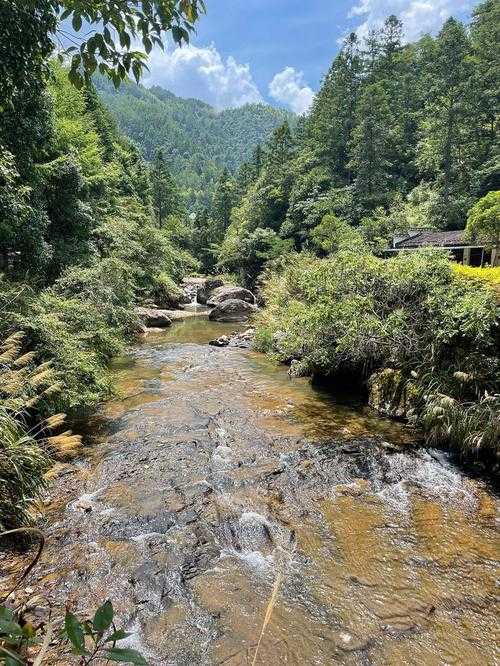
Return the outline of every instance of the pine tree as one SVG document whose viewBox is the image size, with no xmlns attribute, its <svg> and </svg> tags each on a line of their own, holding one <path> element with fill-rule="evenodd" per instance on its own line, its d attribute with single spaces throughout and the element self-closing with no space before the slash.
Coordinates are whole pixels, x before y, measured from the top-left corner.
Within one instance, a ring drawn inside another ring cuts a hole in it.
<svg viewBox="0 0 500 666">
<path fill-rule="evenodd" d="M 385 60 L 385 64 L 390 68 L 394 61 L 398 53 L 400 53 L 402 49 L 403 33 L 403 22 L 394 15 L 390 15 L 385 21 L 381 33 L 381 51 L 383 60 Z"/>
<path fill-rule="evenodd" d="M 261 144 L 259 143 L 255 148 L 253 152 L 251 161 L 250 162 L 251 167 L 252 177 L 254 181 L 259 177 L 262 169 L 263 159 L 263 153 Z"/>
<path fill-rule="evenodd" d="M 205 208 L 195 215 L 192 248 L 194 256 L 201 262 L 201 269 L 203 273 L 207 274 L 213 271 L 215 260 L 215 255 L 212 247 L 213 241 L 213 230 L 214 224 L 209 212 L 208 208 Z"/>
<path fill-rule="evenodd" d="M 435 181 L 440 194 L 440 200 L 435 213 L 436 222 L 442 226 L 459 227 L 463 224 L 467 210 L 471 204 L 472 187 L 473 147 L 472 138 L 474 122 L 471 104 L 473 92 L 471 88 L 471 76 L 470 43 L 464 26 L 454 19 L 449 19 L 444 25 L 438 36 L 431 73 L 433 82 L 421 127 L 422 139 L 419 146 L 418 162 L 424 176 L 430 177 Z"/>
<path fill-rule="evenodd" d="M 389 200 L 390 190 L 393 179 L 393 164 L 392 160 L 395 149 L 395 142 L 394 119 L 391 112 L 388 96 L 381 83 L 369 85 L 362 93 L 356 112 L 357 123 L 353 133 L 350 148 L 351 159 L 349 165 L 355 175 L 354 188 L 358 203 L 362 210 L 369 211 L 379 205 L 386 205 Z"/>
<path fill-rule="evenodd" d="M 222 241 L 230 223 L 231 217 L 231 211 L 235 203 L 236 192 L 235 191 L 235 184 L 227 169 L 224 169 L 219 176 L 216 186 L 212 202 L 211 211 L 211 217 L 213 221 L 212 237 L 211 242 L 217 244 Z"/>
<path fill-rule="evenodd" d="M 264 165 L 266 169 L 277 168 L 281 168 L 287 165 L 293 157 L 295 149 L 295 143 L 290 128 L 289 123 L 286 121 L 274 131 L 266 147 L 266 151 L 264 161 Z"/>
<path fill-rule="evenodd" d="M 334 61 L 315 100 L 306 130 L 308 145 L 319 164 L 326 167 L 336 185 L 348 184 L 351 178 L 348 166 L 348 147 L 354 123 L 355 112 L 361 79 L 362 63 L 357 36 L 353 33 L 347 38 L 341 51 Z"/>
<path fill-rule="evenodd" d="M 475 8 L 472 16 L 471 37 L 474 68 L 473 81 L 473 93 L 474 110 L 473 110 L 478 177 L 478 192 L 481 196 L 491 189 L 498 190 L 500 186 L 499 108 L 500 72 L 500 56 L 498 46 L 500 39 L 500 2 L 496 0 L 487 0 Z"/>
<path fill-rule="evenodd" d="M 179 214 L 182 210 L 181 197 L 177 186 L 170 173 L 162 150 L 158 150 L 155 157 L 151 170 L 151 184 L 153 204 L 156 219 L 159 227 L 162 227 L 166 219 L 170 215 Z"/>
</svg>

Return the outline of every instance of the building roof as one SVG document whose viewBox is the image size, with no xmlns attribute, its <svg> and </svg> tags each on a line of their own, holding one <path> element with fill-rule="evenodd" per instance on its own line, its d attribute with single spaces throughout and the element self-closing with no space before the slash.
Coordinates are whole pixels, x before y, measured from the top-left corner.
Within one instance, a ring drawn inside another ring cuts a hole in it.
<svg viewBox="0 0 500 666">
<path fill-rule="evenodd" d="M 424 230 L 417 233 L 411 233 L 406 238 L 399 240 L 394 243 L 394 248 L 397 249 L 429 247 L 467 247 L 471 244 L 463 238 L 464 230 L 448 231 L 432 231 Z"/>
</svg>

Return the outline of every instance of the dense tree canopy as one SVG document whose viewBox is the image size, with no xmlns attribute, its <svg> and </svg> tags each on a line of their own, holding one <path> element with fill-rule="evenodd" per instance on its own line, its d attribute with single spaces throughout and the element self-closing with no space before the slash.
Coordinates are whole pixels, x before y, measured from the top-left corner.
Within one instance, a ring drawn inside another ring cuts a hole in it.
<svg viewBox="0 0 500 666">
<path fill-rule="evenodd" d="M 209 206 L 221 171 L 227 169 L 232 175 L 245 161 L 250 161 L 257 145 L 267 140 L 274 129 L 286 120 L 295 121 L 291 113 L 262 104 L 251 104 L 235 109 L 218 110 L 203 102 L 193 99 L 183 99 L 157 86 L 147 89 L 130 82 L 124 82 L 117 91 L 105 77 L 95 76 L 94 81 L 101 98 L 114 115 L 121 130 L 137 143 L 146 159 L 152 161 L 157 150 L 161 149 L 189 209 L 198 212 Z M 244 184 L 245 188 L 256 173 L 252 170 L 252 175 L 248 174 Z M 259 172 L 261 157 L 255 155 L 255 167 Z"/>
<path fill-rule="evenodd" d="M 248 180 L 249 165 L 245 163 L 236 179 L 247 184 L 233 210 L 230 225 L 218 259 L 222 268 L 239 264 L 249 235 L 262 228 L 282 240 L 292 240 L 297 250 L 313 246 L 321 252 L 325 248 L 323 219 L 327 214 L 361 229 L 373 247 L 383 248 L 395 231 L 416 227 L 464 229 L 471 206 L 490 192 L 499 189 L 499 118 L 500 58 L 494 44 L 498 43 L 499 2 L 487 0 L 474 9 L 470 28 L 450 17 L 435 38 L 427 35 L 415 43 L 403 44 L 403 23 L 390 15 L 380 30 L 371 31 L 364 41 L 350 34 L 332 64 L 315 99 L 309 116 L 293 135 L 287 135 L 285 152 L 276 134 L 263 147 L 262 171 Z"/>
</svg>

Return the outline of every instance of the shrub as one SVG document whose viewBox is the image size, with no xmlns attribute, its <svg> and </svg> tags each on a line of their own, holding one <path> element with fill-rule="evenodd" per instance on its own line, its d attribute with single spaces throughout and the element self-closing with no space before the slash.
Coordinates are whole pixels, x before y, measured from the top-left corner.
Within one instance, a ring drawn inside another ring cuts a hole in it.
<svg viewBox="0 0 500 666">
<path fill-rule="evenodd" d="M 486 286 L 456 276 L 449 262 L 442 252 L 429 250 L 404 254 L 388 260 L 380 259 L 369 253 L 341 250 L 325 259 L 318 259 L 307 253 L 292 256 L 274 265 L 265 275 L 263 294 L 267 307 L 259 316 L 256 339 L 257 346 L 281 361 L 299 360 L 310 374 L 329 375 L 346 372 L 366 380 L 374 371 L 388 367 L 401 371 L 403 380 L 413 382 L 417 411 L 424 408 L 429 395 L 442 393 L 462 403 L 476 402 L 486 392 L 495 393 L 499 376 L 497 307 L 494 295 Z"/>
<path fill-rule="evenodd" d="M 155 303 L 161 307 L 172 308 L 177 308 L 182 301 L 184 296 L 184 292 L 166 272 L 162 272 L 156 277 L 153 292 L 153 296 Z"/>
<path fill-rule="evenodd" d="M 460 277 L 467 280 L 475 280 L 480 283 L 490 286 L 495 292 L 500 301 L 500 266 L 496 267 L 475 267 L 454 263 L 452 266 L 455 274 Z"/>
<path fill-rule="evenodd" d="M 466 346 L 468 351 L 481 345 L 485 349 L 492 342 L 490 332 L 495 320 L 495 303 L 488 291 L 454 279 L 448 260 L 441 253 L 429 251 L 407 254 L 388 260 L 379 259 L 370 254 L 344 250 L 326 259 L 318 260 L 307 254 L 296 255 L 267 275 L 263 292 L 268 307 L 261 317 L 260 328 L 273 338 L 277 332 L 282 331 L 279 344 L 273 351 L 279 354 L 281 349 L 286 356 L 306 360 L 314 371 L 329 374 L 339 369 L 354 369 L 370 371 L 385 364 L 417 369 L 444 353 L 448 359 L 449 349 Z"/>
<path fill-rule="evenodd" d="M 105 312 L 101 311 L 94 303 L 74 297 L 65 299 L 49 289 L 27 301 L 27 309 L 16 317 L 19 326 L 26 331 L 31 345 L 36 349 L 41 358 L 49 360 L 60 374 L 62 386 L 61 392 L 54 397 L 53 407 L 58 409 L 73 410 L 92 407 L 112 394 L 112 383 L 106 367 L 110 359 L 123 349 L 123 340 L 119 331 L 110 326 Z"/>
</svg>

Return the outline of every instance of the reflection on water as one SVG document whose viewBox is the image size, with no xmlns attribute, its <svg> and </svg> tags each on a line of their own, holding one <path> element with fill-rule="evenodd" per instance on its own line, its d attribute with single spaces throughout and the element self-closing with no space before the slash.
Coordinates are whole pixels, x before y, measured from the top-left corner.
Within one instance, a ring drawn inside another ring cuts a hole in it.
<svg viewBox="0 0 500 666">
<path fill-rule="evenodd" d="M 468 478 L 440 453 L 386 445 L 412 442 L 417 435 L 405 426 L 380 419 L 353 399 L 342 401 L 302 379 L 289 379 L 286 369 L 249 350 L 208 348 L 207 341 L 236 330 L 234 324 L 217 324 L 204 318 L 187 320 L 150 337 L 115 364 L 122 396 L 107 406 L 102 415 L 101 445 L 95 448 L 92 472 L 50 537 L 40 582 L 62 604 L 70 592 L 83 609 L 94 609 L 96 601 L 111 597 L 120 617 L 133 634 L 132 645 L 142 650 L 154 666 L 250 665 L 277 572 L 283 576 L 276 603 L 259 652 L 258 664 L 326 665 L 495 664 L 495 579 L 498 569 L 497 498 L 485 484 Z"/>
<path fill-rule="evenodd" d="M 237 372 L 242 381 L 245 398 L 258 415 L 261 422 L 270 428 L 275 427 L 281 432 L 288 428 L 290 432 L 296 432 L 306 437 L 348 437 L 368 435 L 377 435 L 388 439 L 394 443 L 413 442 L 418 436 L 413 430 L 401 424 L 381 418 L 365 405 L 357 393 L 342 385 L 337 393 L 313 385 L 308 378 L 289 378 L 287 366 L 277 364 L 263 355 L 255 352 L 224 348 L 214 350 L 217 354 L 233 356 L 227 370 L 231 375 Z M 152 402 L 162 396 L 160 392 L 155 393 L 150 390 L 158 378 L 163 382 L 174 379 L 179 366 L 175 362 L 154 368 L 140 358 L 125 356 L 114 363 L 121 400 L 107 406 L 108 412 L 117 415 L 121 411 Z M 204 344 L 221 336 L 245 329 L 245 325 L 213 322 L 204 316 L 177 322 L 170 328 L 149 335 L 143 344 L 143 348 L 155 348 L 169 345 Z M 211 374 L 201 378 L 198 390 L 202 390 L 202 385 L 222 388 L 231 386 L 225 373 Z"/>
<path fill-rule="evenodd" d="M 223 335 L 227 335 L 235 331 L 245 329 L 245 324 L 226 323 L 214 322 L 208 319 L 207 315 L 188 318 L 186 320 L 175 322 L 173 326 L 160 332 L 149 335 L 145 342 L 146 345 L 163 344 L 205 344 Z"/>
</svg>

